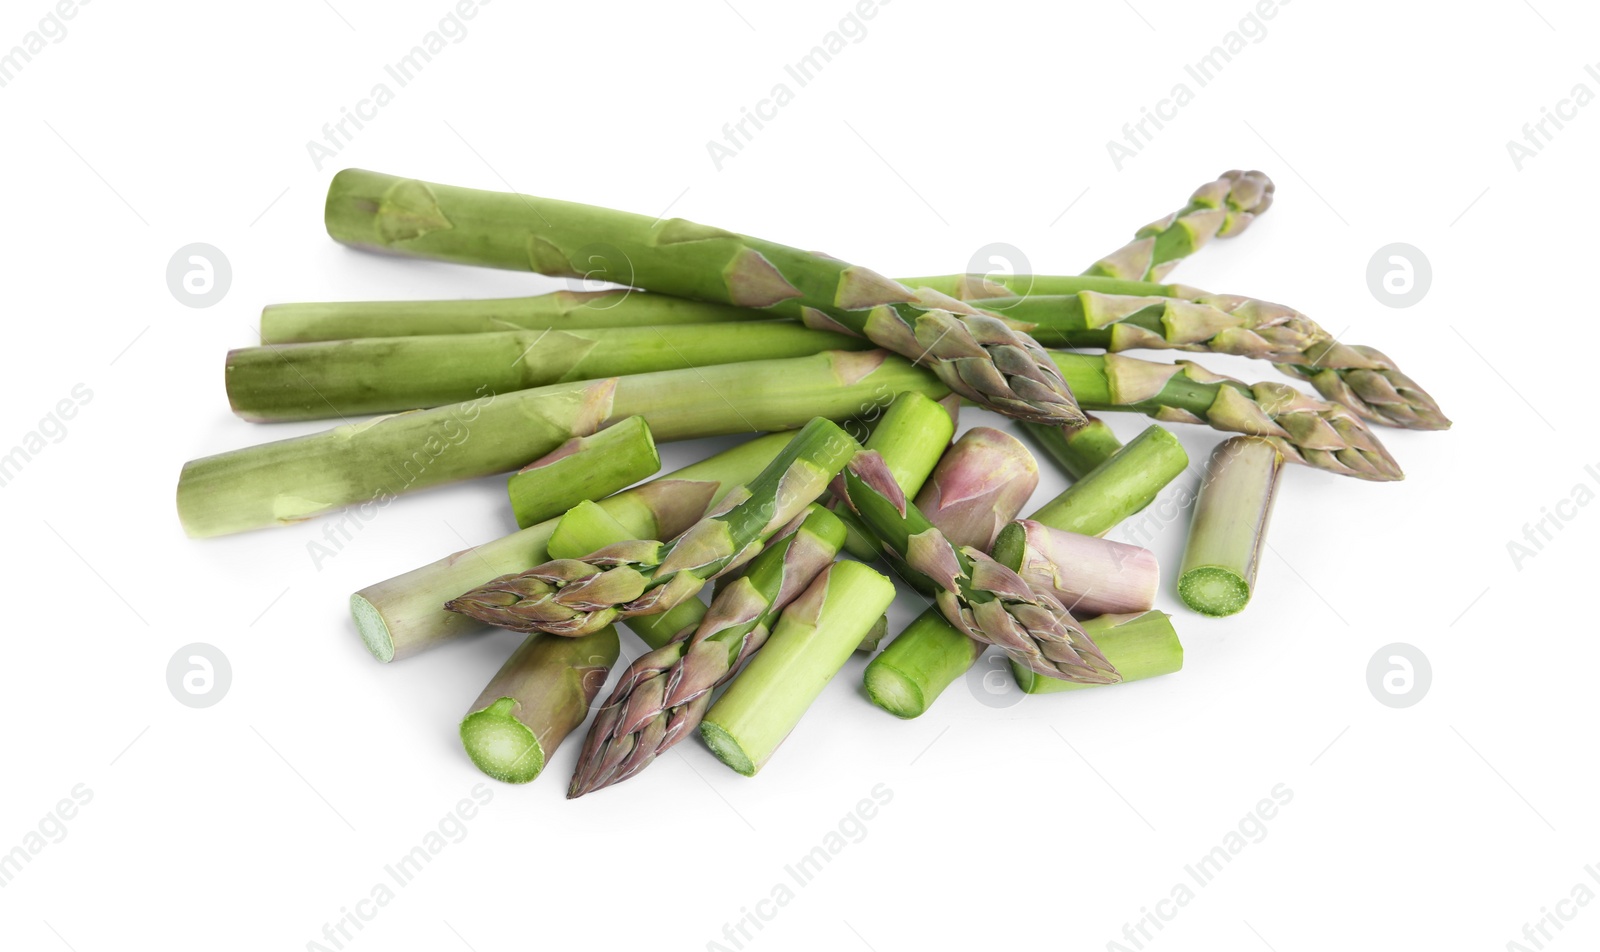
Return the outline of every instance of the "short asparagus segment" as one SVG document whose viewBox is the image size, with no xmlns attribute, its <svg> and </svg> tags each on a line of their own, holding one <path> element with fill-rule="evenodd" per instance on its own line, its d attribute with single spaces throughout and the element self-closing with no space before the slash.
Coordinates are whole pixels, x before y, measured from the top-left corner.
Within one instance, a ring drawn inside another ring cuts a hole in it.
<svg viewBox="0 0 1600 952">
<path fill-rule="evenodd" d="M 1048 426 L 1028 423 L 1021 424 L 1023 431 L 1072 479 L 1081 479 L 1123 446 L 1107 423 L 1091 415 L 1083 425 Z"/>
<path fill-rule="evenodd" d="M 255 422 L 325 419 L 437 407 L 469 400 L 482 393 L 506 393 L 561 383 L 758 360 L 808 356 L 828 350 L 866 350 L 873 345 L 859 337 L 809 329 L 791 321 L 765 320 L 715 325 L 652 326 L 374 338 L 243 348 L 228 353 L 226 372 L 228 397 L 236 414 Z"/>
<path fill-rule="evenodd" d="M 1061 378 L 1037 343 L 999 319 L 949 297 L 915 289 L 847 262 L 679 219 L 661 219 L 547 199 L 446 186 L 348 168 L 331 181 L 325 212 L 326 228 L 333 239 L 358 247 L 453 262 L 603 280 L 687 298 L 765 309 L 776 316 L 800 318 L 813 327 L 854 333 L 932 368 L 948 388 L 1013 418 L 1062 423 L 1083 418 Z"/>
<path fill-rule="evenodd" d="M 878 452 L 905 495 L 914 497 L 929 478 L 954 435 L 956 423 L 955 416 L 941 403 L 919 393 L 909 392 L 893 398 L 876 426 L 863 444 L 864 448 Z M 864 561 L 873 561 L 883 556 L 882 547 L 873 534 L 848 509 L 835 502 L 832 506 L 847 528 L 845 548 L 852 555 Z"/>
<path fill-rule="evenodd" d="M 923 612 L 880 653 L 869 662 L 863 674 L 864 687 L 874 704 L 901 718 L 913 718 L 922 715 L 937 697 L 976 662 L 988 646 L 952 626 L 939 609 L 935 606 Z"/>
<path fill-rule="evenodd" d="M 536 777 L 567 734 L 582 724 L 620 651 L 616 629 L 607 627 L 580 639 L 565 639 L 543 634 L 530 635 L 512 654 L 471 707 L 459 728 L 465 750 L 479 769 L 492 778 L 510 783 L 527 783 Z"/>
<path fill-rule="evenodd" d="M 820 506 L 812 505 L 792 532 L 773 542 L 717 595 L 699 623 L 631 663 L 590 727 L 568 796 L 578 797 L 634 776 L 698 726 L 716 688 L 734 676 L 742 664 L 763 646 L 779 614 L 833 561 L 843 542 L 845 531 L 837 516 Z"/>
<path fill-rule="evenodd" d="M 1183 648 L 1167 614 L 1158 610 L 1138 614 L 1103 615 L 1083 623 L 1119 670 L 1124 672 L 1124 681 L 1140 680 L 1180 671 L 1183 664 Z M 1048 694 L 1094 686 L 1041 677 L 1024 666 L 1013 663 L 1012 670 L 1018 684 L 1026 694 Z"/>
<path fill-rule="evenodd" d="M 1197 251 L 1214 237 L 1231 237 L 1244 231 L 1255 217 L 1266 212 L 1272 203 L 1275 187 L 1269 177 L 1258 171 L 1231 170 L 1196 190 L 1185 207 L 1139 230 L 1133 241 L 1095 264 L 1085 274 L 1144 281 L 1159 281 L 1185 257 Z"/>
<path fill-rule="evenodd" d="M 830 482 L 860 446 L 833 422 L 817 417 L 802 430 L 765 470 L 738 494 L 738 501 L 726 511 L 703 518 L 670 543 L 641 539 L 610 545 L 581 559 L 555 560 L 516 575 L 503 576 L 451 600 L 445 607 L 503 628 L 580 636 L 621 618 L 663 612 L 696 595 L 712 578 L 740 567 L 759 551 L 761 545 L 826 491 Z"/>
<path fill-rule="evenodd" d="M 1178 586 L 1179 597 L 1193 610 L 1211 616 L 1231 615 L 1243 609 L 1251 597 L 1272 509 L 1281 477 L 1283 458 L 1274 446 L 1254 438 L 1234 437 L 1218 445 L 1209 460 L 1206 474 L 1196 500 L 1191 525 L 1180 567 Z"/>
<path fill-rule="evenodd" d="M 404 658 L 481 629 L 476 620 L 443 609 L 444 602 L 484 580 L 527 569 L 555 557 L 549 548 L 558 545 L 560 520 L 549 520 L 364 588 L 350 597 L 351 611 L 358 633 L 375 658 L 384 662 Z M 595 504 L 627 528 L 623 539 L 669 539 L 688 528 L 733 489 L 752 481 L 793 438 L 792 432 L 762 436 L 636 488 L 606 498 Z"/>
<path fill-rule="evenodd" d="M 1161 426 L 1152 425 L 1035 512 L 1030 518 L 1054 529 L 1094 536 L 1102 535 L 1123 520 L 1145 508 L 1163 488 L 1187 468 L 1188 458 L 1179 441 Z"/>
<path fill-rule="evenodd" d="M 1159 566 L 1154 554 L 1142 547 L 1056 529 L 1030 519 L 1011 523 L 1001 532 L 992 552 L 995 560 L 1013 569 L 1034 588 L 1051 594 L 1077 617 L 1146 611 L 1153 607 L 1160 580 Z"/>
<path fill-rule="evenodd" d="M 510 476 L 507 487 L 511 505 L 519 527 L 524 528 L 561 514 L 581 502 L 605 497 L 659 471 L 660 458 L 647 423 L 642 417 L 629 417 L 590 436 L 574 438 Z"/>
<path fill-rule="evenodd" d="M 281 344 L 365 338 L 460 334 L 549 329 L 569 331 L 603 328 L 742 322 L 753 319 L 748 309 L 624 289 L 594 291 L 559 291 L 535 296 L 499 299 L 301 303 L 272 304 L 262 311 L 260 327 L 261 344 Z"/>
<path fill-rule="evenodd" d="M 831 564 L 783 612 L 765 646 L 708 711 L 700 727 L 701 736 L 720 760 L 744 776 L 754 776 L 768 761 L 826 685 L 844 665 L 862 639 L 894 598 L 894 584 L 886 577 L 860 562 L 842 561 Z"/>
<path fill-rule="evenodd" d="M 987 427 L 977 427 L 968 431 L 941 457 L 932 474 L 915 497 L 915 505 L 953 545 L 987 551 L 1002 527 L 1023 507 L 1038 485 L 1038 465 L 1030 452 L 1017 439 L 1002 431 Z"/>
</svg>

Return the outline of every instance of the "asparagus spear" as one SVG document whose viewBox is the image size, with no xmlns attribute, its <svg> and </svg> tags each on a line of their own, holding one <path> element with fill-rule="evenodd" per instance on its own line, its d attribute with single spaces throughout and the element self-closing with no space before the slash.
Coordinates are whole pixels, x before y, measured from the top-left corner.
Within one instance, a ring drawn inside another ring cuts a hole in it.
<svg viewBox="0 0 1600 952">
<path fill-rule="evenodd" d="M 477 630 L 478 622 L 442 608 L 442 603 L 483 580 L 527 569 L 554 556 L 548 547 L 560 545 L 559 520 L 549 520 L 504 537 L 451 555 L 353 593 L 350 604 L 355 625 L 366 646 L 378 660 L 386 662 L 408 656 Z M 651 482 L 604 499 L 595 504 L 627 528 L 622 539 L 670 539 L 685 530 L 733 489 L 754 479 L 792 439 L 793 433 L 776 433 L 757 438 Z M 580 551 L 586 552 L 614 540 L 607 540 Z"/>
<path fill-rule="evenodd" d="M 969 430 L 943 454 L 929 479 L 915 496 L 915 505 L 952 545 L 987 551 L 1002 527 L 1019 511 L 1038 486 L 1038 463 L 1023 445 L 1008 433 L 983 426 Z"/>
<path fill-rule="evenodd" d="M 1196 501 L 1179 575 L 1178 593 L 1186 604 L 1199 613 L 1215 616 L 1231 615 L 1243 609 L 1250 599 L 1281 474 L 1283 457 L 1273 445 L 1253 438 L 1234 437 L 1218 445 L 1212 455 Z"/>
<path fill-rule="evenodd" d="M 605 497 L 655 473 L 660 469 L 660 458 L 646 420 L 638 416 L 627 418 L 592 435 L 574 438 L 513 474 L 508 481 L 508 494 L 519 527 L 524 528 L 559 515 L 583 501 Z"/>
<path fill-rule="evenodd" d="M 1093 536 L 1103 535 L 1118 523 L 1148 506 L 1163 488 L 1187 468 L 1188 458 L 1179 441 L 1161 426 L 1152 425 L 1124 447 L 1120 448 L 1058 495 L 1037 509 L 1030 518 L 1053 529 Z"/>
<path fill-rule="evenodd" d="M 1153 608 L 1160 577 L 1158 563 L 1152 552 L 1137 546 L 1050 527 L 1036 520 L 1019 520 L 1004 527 L 991 554 L 999 562 L 1016 571 L 1031 586 L 1052 595 L 1077 617 L 1145 611 Z"/>
<path fill-rule="evenodd" d="M 878 452 L 904 493 L 912 497 L 923 487 L 954 435 L 957 418 L 950 408 L 919 393 L 909 392 L 893 398 L 876 426 L 863 444 L 864 448 Z M 847 508 L 834 501 L 831 506 L 844 523 L 847 532 L 845 549 L 862 561 L 872 561 L 882 557 L 883 551 L 875 536 Z"/>
<path fill-rule="evenodd" d="M 1149 611 L 1139 614 L 1104 615 L 1084 621 L 1085 628 L 1124 674 L 1124 681 L 1134 681 L 1176 672 L 1183 667 L 1183 648 L 1167 614 L 1159 611 Z M 1017 683 L 1026 694 L 1047 694 L 1093 686 L 1041 677 L 1024 666 L 1012 663 L 1012 671 Z"/>
<path fill-rule="evenodd" d="M 437 407 L 468 400 L 481 393 L 505 393 L 560 383 L 747 361 L 806 356 L 829 350 L 864 350 L 872 345 L 849 335 L 812 330 L 788 321 L 766 320 L 716 325 L 649 326 L 565 331 L 552 330 L 378 338 L 243 348 L 229 352 L 226 371 L 227 391 L 234 412 L 253 423 L 319 419 Z"/>
<path fill-rule="evenodd" d="M 700 726 L 701 735 L 716 756 L 743 776 L 754 776 L 769 760 L 828 682 L 838 673 L 871 626 L 893 600 L 895 588 L 889 579 L 860 562 L 844 561 L 831 564 L 782 613 L 766 645 L 709 710 Z"/>
<path fill-rule="evenodd" d="M 875 453 L 864 451 L 851 460 L 834 483 L 834 491 L 860 516 L 886 546 L 920 580 L 933 589 L 935 602 L 950 623 L 973 638 L 1002 647 L 1008 654 L 1048 676 L 1108 682 L 1118 679 L 1115 672 L 1060 604 L 1048 596 L 1033 592 L 1016 574 L 975 549 L 955 547 L 899 490 Z"/>
<path fill-rule="evenodd" d="M 1091 415 L 1084 424 L 1053 426 L 1026 423 L 1020 424 L 1023 431 L 1073 479 L 1080 479 L 1122 447 L 1122 443 L 1103 420 Z"/>
<path fill-rule="evenodd" d="M 832 512 L 813 504 L 795 531 L 770 545 L 750 563 L 746 571 L 718 593 L 701 623 L 629 664 L 591 726 L 567 796 L 577 797 L 632 777 L 696 728 L 710 703 L 712 690 L 729 680 L 765 642 L 776 616 L 832 562 L 843 542 L 846 528 Z"/>
<path fill-rule="evenodd" d="M 479 399 L 436 409 L 396 415 L 191 461 L 184 467 L 178 486 L 178 513 L 190 536 L 211 536 L 292 522 L 360 503 L 374 510 L 403 493 L 461 480 L 511 471 L 565 443 L 627 416 L 643 415 L 658 441 L 795 428 L 816 415 L 845 420 L 887 395 L 911 389 L 941 398 L 947 391 L 933 374 L 879 351 L 856 353 L 832 351 L 810 357 L 751 362 L 560 384 L 506 394 L 486 393 Z"/>
<path fill-rule="evenodd" d="M 1231 170 L 1196 190 L 1185 207 L 1140 229 L 1132 242 L 1093 265 L 1084 274 L 1144 281 L 1160 281 L 1182 259 L 1200 249 L 1213 237 L 1231 237 L 1244 231 L 1255 217 L 1266 212 L 1272 203 L 1275 188 L 1269 177 L 1258 171 Z"/>
<path fill-rule="evenodd" d="M 440 185 L 349 168 L 337 174 L 330 185 L 325 215 L 329 236 L 353 246 L 454 262 L 604 280 L 695 299 L 769 310 L 774 315 L 800 318 L 813 327 L 853 333 L 933 368 L 951 391 L 1010 416 L 1060 424 L 1082 417 L 1055 368 L 1033 340 L 994 317 L 946 296 L 919 291 L 847 262 L 678 219 L 664 220 L 571 203 Z"/>
<path fill-rule="evenodd" d="M 511 655 L 471 707 L 459 727 L 462 743 L 475 765 L 492 778 L 510 783 L 527 783 L 536 777 L 567 734 L 582 724 L 620 650 L 616 629 L 608 626 L 582 638 L 568 639 L 542 634 L 531 634 Z"/>
<path fill-rule="evenodd" d="M 500 627 L 573 636 L 589 633 L 619 618 L 663 612 L 696 595 L 708 581 L 747 562 L 769 538 L 825 491 L 829 482 L 860 447 L 841 428 L 826 419 L 813 419 L 761 474 L 739 493 L 737 503 L 724 512 L 703 518 L 670 543 L 641 539 L 607 546 L 581 559 L 557 560 L 489 582 L 448 602 L 445 607 Z"/>
</svg>

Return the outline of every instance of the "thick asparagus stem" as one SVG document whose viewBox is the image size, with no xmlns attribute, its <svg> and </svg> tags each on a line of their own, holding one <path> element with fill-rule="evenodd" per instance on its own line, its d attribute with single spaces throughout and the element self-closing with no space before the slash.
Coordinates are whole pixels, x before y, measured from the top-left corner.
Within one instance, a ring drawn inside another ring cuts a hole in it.
<svg viewBox="0 0 1600 952">
<path fill-rule="evenodd" d="M 1083 623 L 1119 670 L 1125 672 L 1124 681 L 1139 680 L 1176 672 L 1183 667 L 1183 648 L 1167 614 L 1159 611 L 1150 611 L 1140 614 L 1103 615 Z M 1012 670 L 1018 684 L 1026 694 L 1050 694 L 1094 685 L 1072 683 L 1039 676 L 1024 666 L 1013 663 Z"/>
<path fill-rule="evenodd" d="M 1231 615 L 1243 609 L 1250 600 L 1284 460 L 1274 446 L 1252 438 L 1234 437 L 1218 445 L 1211 457 L 1196 501 L 1179 573 L 1178 589 L 1180 597 L 1193 610 L 1211 616 Z"/>
<path fill-rule="evenodd" d="M 863 445 L 865 449 L 877 451 L 904 494 L 914 497 L 924 485 L 954 436 L 956 419 L 946 406 L 919 393 L 909 392 L 894 398 Z M 881 544 L 847 507 L 835 501 L 831 506 L 844 523 L 847 531 L 845 550 L 862 561 L 873 561 L 883 556 Z"/>
<path fill-rule="evenodd" d="M 1038 466 L 1032 455 L 1014 436 L 985 426 L 969 430 L 941 457 L 931 476 L 915 496 L 915 505 L 953 545 L 987 551 L 1001 528 L 1021 510 L 1038 485 Z"/>
<path fill-rule="evenodd" d="M 1097 417 L 1090 416 L 1086 423 L 1077 425 L 1049 426 L 1027 423 L 1020 424 L 1023 430 L 1072 479 L 1080 479 L 1124 446 L 1109 426 Z"/>
<path fill-rule="evenodd" d="M 620 618 L 663 612 L 696 595 L 710 579 L 741 566 L 759 551 L 761 545 L 826 491 L 831 480 L 859 449 L 859 445 L 834 423 L 818 417 L 810 422 L 761 474 L 739 494 L 737 503 L 723 512 L 703 518 L 670 543 L 641 539 L 610 545 L 581 559 L 555 560 L 516 575 L 503 576 L 453 599 L 445 607 L 500 627 L 573 636 L 585 634 Z"/>
<path fill-rule="evenodd" d="M 659 471 L 660 459 L 647 423 L 642 417 L 629 417 L 590 436 L 575 437 L 512 475 L 507 486 L 511 505 L 519 527 L 524 528 L 559 515 L 583 501 L 605 497 Z"/>
<path fill-rule="evenodd" d="M 872 625 L 894 599 L 894 585 L 889 579 L 860 562 L 836 562 L 819 574 L 809 587 L 784 610 L 763 650 L 757 654 L 706 714 L 699 731 L 715 755 L 742 776 L 753 776 L 765 765 L 830 680 L 838 673 Z"/>
<path fill-rule="evenodd" d="M 625 289 L 594 291 L 559 291 L 535 296 L 500 299 L 301 303 L 272 304 L 262 311 L 260 333 L 262 344 L 281 344 L 366 338 L 457 334 L 550 329 L 566 331 L 600 328 L 739 322 L 752 320 L 748 309 Z"/>
<path fill-rule="evenodd" d="M 349 168 L 337 174 L 330 185 L 324 218 L 331 237 L 353 246 L 461 263 L 598 279 L 689 298 L 770 310 L 773 315 L 800 318 L 811 326 L 854 333 L 931 367 L 953 391 L 1007 415 L 1044 422 L 1068 423 L 1082 418 L 1060 376 L 1035 342 L 994 317 L 946 296 L 921 292 L 847 262 L 679 219 L 665 220 L 565 202 L 440 185 Z"/>
<path fill-rule="evenodd" d="M 1054 529 L 1094 536 L 1103 535 L 1118 523 L 1146 507 L 1163 488 L 1187 468 L 1188 458 L 1179 441 L 1161 426 L 1152 425 L 1058 495 L 1035 511 L 1030 518 Z"/>
<path fill-rule="evenodd" d="M 1013 569 L 1034 588 L 1051 594 L 1077 617 L 1146 611 L 1153 608 L 1160 577 L 1159 566 L 1154 554 L 1141 547 L 1053 528 L 1031 519 L 1009 523 L 995 544 L 991 555 L 999 562 Z"/>
<path fill-rule="evenodd" d="M 184 468 L 178 487 L 179 516 L 191 536 L 211 536 L 297 521 L 350 505 L 382 506 L 401 493 L 512 470 L 557 448 L 570 437 L 585 435 L 626 416 L 643 415 L 658 441 L 794 428 L 817 415 L 844 420 L 889 394 L 913 389 L 939 398 L 948 392 L 934 375 L 879 350 L 859 353 L 832 351 L 810 357 L 732 364 L 562 384 L 498 395 L 487 392 L 477 400 L 437 409 L 397 415 L 190 461 Z"/>
<path fill-rule="evenodd" d="M 763 646 L 778 615 L 837 556 L 845 534 L 843 523 L 824 507 L 812 505 L 793 532 L 773 542 L 752 561 L 745 572 L 720 591 L 698 625 L 680 632 L 671 642 L 635 660 L 622 675 L 589 731 L 567 796 L 577 797 L 632 777 L 697 727 L 715 688 L 733 677 L 743 662 Z"/>
<path fill-rule="evenodd" d="M 863 674 L 864 687 L 874 704 L 901 718 L 913 718 L 921 715 L 942 692 L 976 662 L 989 645 L 963 633 L 951 624 L 937 607 L 931 607 L 916 618 L 879 654 L 870 661 Z"/>
<path fill-rule="evenodd" d="M 1272 202 L 1275 187 L 1269 177 L 1258 171 L 1231 170 L 1196 190 L 1185 207 L 1140 229 L 1132 242 L 1093 265 L 1084 274 L 1145 281 L 1160 281 L 1182 259 L 1200 249 L 1214 237 L 1231 237 L 1244 231 L 1255 217 L 1266 212 Z"/>
<path fill-rule="evenodd" d="M 619 653 L 619 641 L 615 629 L 608 626 L 583 638 L 565 639 L 543 634 L 532 634 L 516 649 L 476 700 L 459 726 L 462 743 L 475 765 L 490 777 L 509 783 L 527 783 L 537 776 L 566 735 L 582 724 Z"/>
<path fill-rule="evenodd" d="M 863 350 L 871 343 L 849 335 L 809 329 L 790 321 L 768 320 L 717 325 L 651 326 L 564 331 L 547 330 L 473 334 L 374 338 L 235 349 L 227 357 L 227 390 L 234 413 L 255 422 L 321 419 L 437 407 L 472 399 L 477 393 L 506 393 L 560 383 L 757 360 L 807 356 L 827 350 Z"/>
<path fill-rule="evenodd" d="M 353 620 L 364 643 L 379 661 L 398 660 L 480 629 L 478 621 L 443 609 L 444 601 L 487 579 L 524 570 L 552 558 L 547 546 L 557 545 L 559 520 L 549 520 L 358 590 L 350 599 Z M 603 499 L 597 505 L 629 530 L 623 538 L 669 539 L 690 526 L 730 491 L 753 480 L 791 440 L 793 433 L 776 433 L 757 438 L 641 486 Z"/>
</svg>

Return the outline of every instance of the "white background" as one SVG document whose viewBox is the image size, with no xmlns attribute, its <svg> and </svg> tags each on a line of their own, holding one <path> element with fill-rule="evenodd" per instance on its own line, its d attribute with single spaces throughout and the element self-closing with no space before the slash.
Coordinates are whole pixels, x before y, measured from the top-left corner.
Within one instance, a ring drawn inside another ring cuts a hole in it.
<svg viewBox="0 0 1600 952">
<path fill-rule="evenodd" d="M 1159 949 L 1499 949 L 1573 890 L 1600 856 L 1592 786 L 1594 506 L 1518 570 L 1506 545 L 1600 466 L 1581 344 L 1591 339 L 1598 107 L 1585 108 L 1519 173 L 1504 144 L 1589 77 L 1596 13 L 1578 2 L 1293 3 L 1120 172 L 1104 144 L 1154 104 L 1252 8 L 1249 2 L 893 3 L 720 172 L 705 148 L 852 9 L 837 2 L 493 3 L 333 160 L 316 169 L 305 148 L 450 10 L 447 0 L 306 0 L 251 8 L 196 2 L 124 5 L 98 0 L 0 92 L 6 188 L 0 239 L 7 297 L 0 449 L 20 443 L 77 383 L 94 397 L 2 492 L 7 632 L 0 851 L 11 849 L 78 783 L 94 798 L 0 893 L 1 945 L 21 949 L 304 949 L 483 780 L 460 750 L 455 723 L 518 637 L 492 634 L 387 667 L 370 660 L 344 612 L 348 592 L 513 528 L 496 478 L 397 502 L 319 570 L 306 551 L 321 522 L 202 543 L 182 536 L 171 496 L 183 460 L 321 426 L 254 427 L 230 416 L 221 385 L 224 351 L 251 343 L 259 307 L 273 301 L 520 294 L 560 287 L 550 278 L 381 259 L 335 246 L 320 228 L 325 183 L 343 165 L 681 216 L 847 257 L 889 274 L 955 272 L 985 243 L 1013 242 L 1041 272 L 1076 272 L 1225 168 L 1262 168 L 1277 180 L 1277 205 L 1237 241 L 1216 243 L 1174 275 L 1187 283 L 1293 303 L 1350 341 L 1379 345 L 1431 391 L 1457 423 L 1449 433 L 1381 432 L 1409 478 L 1375 485 L 1296 468 L 1286 475 L 1255 602 L 1239 617 L 1206 622 L 1163 594 L 1187 649 L 1185 670 L 1159 680 L 990 708 L 959 681 L 924 718 L 902 723 L 868 704 L 853 660 L 759 779 L 736 777 L 694 741 L 628 784 L 572 803 L 562 799 L 576 741 L 530 786 L 491 785 L 493 801 L 346 949 L 703 948 L 757 903 L 879 783 L 894 799 L 749 942 L 750 949 L 1106 948 L 1279 783 L 1294 800 L 1145 947 Z M 168 657 L 189 642 L 211 642 L 232 660 L 232 691 L 208 710 L 179 706 L 164 682 Z M 191 241 L 215 244 L 232 260 L 232 289 L 210 309 L 184 307 L 164 282 L 168 257 Z M 1366 687 L 1367 661 L 1390 642 L 1413 643 L 1432 661 L 1432 690 L 1409 710 L 1380 706 Z M 1364 274 L 1375 249 L 1403 240 L 1432 260 L 1433 289 L 1408 310 L 1376 302 Z M 50 8 L 45 0 L 14 0 L 0 14 L 0 50 L 21 39 Z M 1573 906 L 1559 948 L 1594 945 L 1600 912 Z M 1169 570 L 1182 547 L 1181 519 L 1154 543 Z M 1221 371 L 1276 380 L 1270 366 L 1206 358 Z M 1217 434 L 1175 426 L 1198 463 Z M 667 448 L 669 469 L 710 451 L 692 443 Z M 1065 485 L 1048 467 L 1037 502 Z M 1125 439 L 1146 421 L 1115 417 Z"/>
</svg>

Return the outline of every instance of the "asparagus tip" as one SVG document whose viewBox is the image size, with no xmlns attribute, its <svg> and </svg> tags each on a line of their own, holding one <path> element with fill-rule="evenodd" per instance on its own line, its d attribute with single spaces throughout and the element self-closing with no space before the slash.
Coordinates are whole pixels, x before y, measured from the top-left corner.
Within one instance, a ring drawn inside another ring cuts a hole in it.
<svg viewBox="0 0 1600 952">
<path fill-rule="evenodd" d="M 393 637 L 381 612 L 373 603 L 360 594 L 352 594 L 350 601 L 350 610 L 358 632 L 364 644 L 371 654 L 380 662 L 387 663 L 395 658 L 395 646 Z"/>
<path fill-rule="evenodd" d="M 484 709 L 469 714 L 460 725 L 461 740 L 470 758 L 481 771 L 494 779 L 509 783 L 527 783 L 539 775 L 545 763 L 544 752 L 535 733 L 512 715 L 517 702 L 511 697 L 501 697 Z"/>
<path fill-rule="evenodd" d="M 1234 614 L 1242 610 L 1250 600 L 1250 585 L 1235 572 L 1216 566 L 1200 566 L 1189 570 L 1180 577 L 1178 584 L 1178 593 L 1186 605 L 1198 613 L 1214 617 L 1220 617 Z"/>
</svg>

